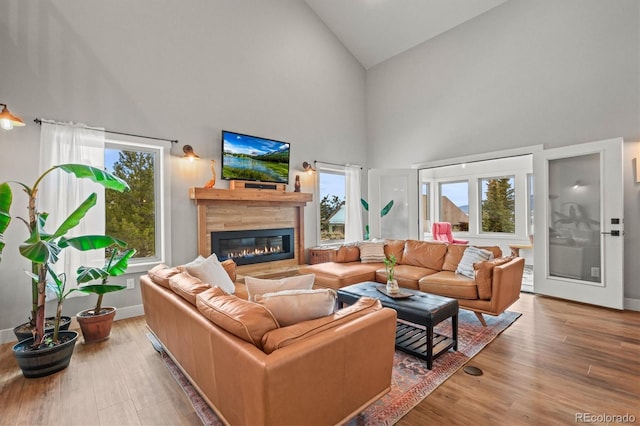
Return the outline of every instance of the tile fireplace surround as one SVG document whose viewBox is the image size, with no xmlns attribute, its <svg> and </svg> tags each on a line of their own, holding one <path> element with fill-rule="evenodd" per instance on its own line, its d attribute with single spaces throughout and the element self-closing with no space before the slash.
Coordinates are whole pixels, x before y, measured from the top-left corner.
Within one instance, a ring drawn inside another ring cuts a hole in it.
<svg viewBox="0 0 640 426">
<path fill-rule="evenodd" d="M 279 266 L 296 265 L 305 263 L 304 246 L 304 209 L 305 205 L 312 200 L 312 194 L 259 189 L 222 189 L 190 188 L 189 196 L 197 205 L 198 253 L 206 257 L 211 254 L 211 232 L 245 230 L 271 229 L 276 228 L 294 228 L 294 259 L 269 262 Z"/>
</svg>

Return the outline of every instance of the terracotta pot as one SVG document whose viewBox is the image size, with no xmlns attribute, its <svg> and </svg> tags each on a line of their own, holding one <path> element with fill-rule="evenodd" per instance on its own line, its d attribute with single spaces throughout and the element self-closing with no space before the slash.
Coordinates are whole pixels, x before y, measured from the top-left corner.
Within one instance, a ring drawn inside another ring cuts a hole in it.
<svg viewBox="0 0 640 426">
<path fill-rule="evenodd" d="M 89 343 L 98 342 L 106 339 L 109 337 L 112 325 L 116 312 L 116 307 L 103 307 L 100 314 L 96 315 L 93 315 L 93 309 L 90 309 L 79 312 L 76 316 L 78 322 L 80 326 L 85 343 Z"/>
<path fill-rule="evenodd" d="M 43 377 L 52 374 L 65 368 L 69 365 L 78 335 L 76 331 L 59 331 L 59 338 L 65 342 L 54 346 L 41 349 L 31 350 L 24 350 L 33 344 L 33 337 L 24 340 L 14 345 L 12 349 L 16 360 L 26 378 L 32 378 Z"/>
</svg>

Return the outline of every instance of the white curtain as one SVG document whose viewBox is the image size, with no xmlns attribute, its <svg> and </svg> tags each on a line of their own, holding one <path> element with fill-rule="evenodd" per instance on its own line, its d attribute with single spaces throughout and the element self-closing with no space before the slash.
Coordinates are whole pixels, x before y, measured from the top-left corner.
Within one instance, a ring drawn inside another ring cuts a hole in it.
<svg viewBox="0 0 640 426">
<path fill-rule="evenodd" d="M 345 234 L 345 243 L 357 242 L 363 239 L 363 230 L 361 199 L 361 167 L 347 165 L 345 169 L 346 195 Z"/>
<path fill-rule="evenodd" d="M 105 228 L 104 187 L 87 179 L 80 179 L 63 171 L 57 170 L 48 174 L 40 185 L 37 198 L 38 211 L 49 213 L 46 226 L 47 231 L 52 232 L 94 191 L 98 196 L 98 203 L 88 213 L 78 226 L 71 230 L 67 236 L 92 235 L 104 235 Z M 43 121 L 41 127 L 40 154 L 40 174 L 55 165 L 73 163 L 93 166 L 104 170 L 104 152 L 105 140 L 104 131 L 70 123 L 49 123 Z M 65 272 L 67 277 L 67 289 L 76 288 L 76 271 L 79 266 L 103 266 L 105 257 L 105 250 L 94 250 L 83 252 L 67 247 L 63 252 L 55 268 L 57 273 Z"/>
</svg>

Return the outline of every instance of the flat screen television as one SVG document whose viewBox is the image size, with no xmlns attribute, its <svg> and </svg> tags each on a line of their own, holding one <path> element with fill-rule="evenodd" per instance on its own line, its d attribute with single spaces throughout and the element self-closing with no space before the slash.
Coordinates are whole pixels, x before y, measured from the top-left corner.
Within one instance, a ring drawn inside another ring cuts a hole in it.
<svg viewBox="0 0 640 426">
<path fill-rule="evenodd" d="M 287 184 L 289 179 L 290 147 L 289 143 L 222 130 L 222 164 L 221 177 L 226 180 L 241 180 L 280 183 Z"/>
</svg>

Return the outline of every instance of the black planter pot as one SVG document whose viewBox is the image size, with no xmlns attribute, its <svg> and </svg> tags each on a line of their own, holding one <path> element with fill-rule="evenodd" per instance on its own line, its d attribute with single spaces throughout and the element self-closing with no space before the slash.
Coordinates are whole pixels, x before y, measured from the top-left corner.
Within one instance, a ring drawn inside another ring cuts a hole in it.
<svg viewBox="0 0 640 426">
<path fill-rule="evenodd" d="M 26 325 L 30 323 L 24 323 L 14 328 L 13 330 L 18 342 L 33 337 L 31 331 L 20 332 L 19 329 Z M 71 317 L 67 316 L 62 316 L 60 324 L 60 331 L 64 331 L 68 330 L 71 323 Z M 45 333 L 53 333 L 53 327 L 45 327 Z M 47 317 L 46 320 L 48 321 L 52 321 L 56 318 L 52 317 Z"/>
<path fill-rule="evenodd" d="M 33 350 L 23 350 L 33 344 L 33 337 L 22 341 L 14 345 L 12 350 L 25 378 L 34 378 L 47 376 L 63 369 L 69 365 L 75 346 L 78 337 L 78 333 L 74 331 L 59 331 L 59 339 L 69 339 L 58 345 L 48 348 Z"/>
</svg>

